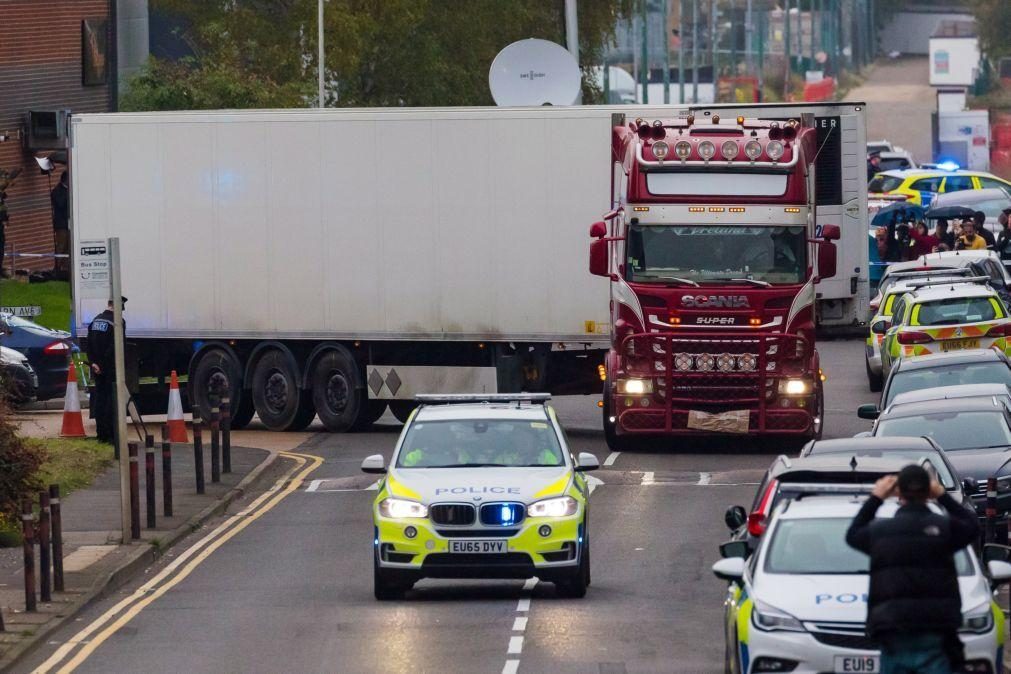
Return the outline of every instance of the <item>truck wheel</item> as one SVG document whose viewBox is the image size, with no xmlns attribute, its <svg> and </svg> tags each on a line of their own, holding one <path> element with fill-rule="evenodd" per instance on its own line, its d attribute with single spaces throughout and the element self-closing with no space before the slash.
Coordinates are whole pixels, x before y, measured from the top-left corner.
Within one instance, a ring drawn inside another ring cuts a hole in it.
<svg viewBox="0 0 1011 674">
<path fill-rule="evenodd" d="M 865 359 L 865 366 L 868 380 L 869 390 L 877 393 L 881 392 L 883 385 L 883 376 L 880 374 L 874 374 L 871 369 L 869 363 Z"/>
<path fill-rule="evenodd" d="M 312 402 L 311 397 L 307 392 L 303 391 L 300 400 L 300 406 L 295 418 L 289 426 L 284 430 L 291 431 L 301 431 L 306 429 L 316 417 L 316 412 Z"/>
<path fill-rule="evenodd" d="M 817 426 L 814 432 L 813 437 L 814 440 L 821 440 L 824 434 L 825 418 L 825 406 L 824 389 L 820 388 L 816 399 L 817 411 L 816 415 L 820 422 Z"/>
<path fill-rule="evenodd" d="M 231 429 L 240 430 L 248 426 L 254 415 L 255 411 L 252 401 L 250 390 L 243 390 L 239 397 L 239 404 L 233 413 L 230 425 Z"/>
<path fill-rule="evenodd" d="M 419 405 L 413 401 L 407 400 L 394 400 L 389 402 L 389 408 L 395 418 L 403 424 L 405 425 L 413 410 Z"/>
<path fill-rule="evenodd" d="M 288 358 L 281 351 L 271 350 L 260 358 L 253 371 L 252 392 L 253 403 L 262 423 L 270 430 L 279 431 L 294 429 L 296 422 L 304 422 L 307 412 L 302 403 L 302 395 L 296 374 Z"/>
<path fill-rule="evenodd" d="M 361 373 L 352 355 L 342 347 L 336 347 L 321 355 L 316 361 L 311 372 L 311 386 L 312 398 L 316 411 L 327 430 L 331 432 L 346 432 L 354 428 L 358 419 L 364 412 L 362 403 L 363 393 Z"/>
<path fill-rule="evenodd" d="M 233 416 L 231 428 L 239 428 L 247 424 L 252 415 L 252 402 L 241 384 L 240 365 L 227 350 L 219 348 L 212 348 L 205 352 L 190 370 L 187 390 L 191 407 L 199 413 L 205 421 L 210 419 L 211 409 L 215 403 L 228 394 L 232 408 L 237 413 Z M 249 417 L 244 420 L 242 415 L 248 407 Z"/>
<path fill-rule="evenodd" d="M 609 421 L 611 415 L 606 386 L 603 395 L 604 405 L 602 409 L 602 420 L 604 431 L 606 444 L 610 450 L 615 452 L 624 451 L 630 451 L 633 447 L 634 442 L 626 437 L 619 437 L 616 431 L 616 424 Z"/>
<path fill-rule="evenodd" d="M 364 405 L 352 429 L 356 431 L 369 429 L 373 424 L 381 418 L 387 409 L 387 405 L 386 401 L 380 400 L 367 400 Z"/>
</svg>

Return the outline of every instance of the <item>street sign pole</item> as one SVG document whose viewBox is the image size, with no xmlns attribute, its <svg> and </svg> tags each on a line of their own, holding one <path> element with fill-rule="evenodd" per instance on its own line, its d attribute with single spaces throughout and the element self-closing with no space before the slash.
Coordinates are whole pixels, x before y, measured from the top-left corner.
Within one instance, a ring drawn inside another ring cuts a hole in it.
<svg viewBox="0 0 1011 674">
<path fill-rule="evenodd" d="M 115 443 L 119 450 L 120 464 L 120 488 L 122 539 L 124 545 L 130 544 L 132 538 L 131 531 L 130 496 L 130 459 L 126 442 L 127 438 L 125 409 L 128 399 L 128 395 L 125 383 L 125 348 L 122 313 L 122 293 L 119 237 L 112 237 L 107 242 L 111 283 L 111 296 L 114 318 L 114 333 L 115 389 L 114 401 L 115 417 Z"/>
</svg>

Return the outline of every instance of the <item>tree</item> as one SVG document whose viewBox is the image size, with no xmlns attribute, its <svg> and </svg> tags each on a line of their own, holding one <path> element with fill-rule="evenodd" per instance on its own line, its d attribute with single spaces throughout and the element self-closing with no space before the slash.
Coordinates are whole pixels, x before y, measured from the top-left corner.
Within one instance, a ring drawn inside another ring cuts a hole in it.
<svg viewBox="0 0 1011 674">
<path fill-rule="evenodd" d="M 325 12 L 327 93 L 329 106 L 415 106 L 492 105 L 487 82 L 488 68 L 499 49 L 516 40 L 535 36 L 564 44 L 564 2 L 558 0 L 327 0 Z M 154 61 L 130 83 L 122 109 L 167 109 L 233 107 L 289 107 L 315 104 L 317 35 L 317 0 L 153 0 L 152 7 L 180 18 L 185 38 L 197 54 L 193 60 L 173 64 Z M 580 63 L 583 73 L 584 102 L 600 101 L 601 95 L 588 75 L 599 62 L 606 41 L 612 39 L 616 18 L 630 12 L 640 0 L 579 0 Z"/>
<path fill-rule="evenodd" d="M 988 58 L 994 61 L 1005 56 L 1011 56 L 1011 45 L 1008 40 L 1011 35 L 1011 4 L 1005 0 L 970 0 L 970 5 L 976 19 L 976 27 L 981 44 L 982 50 Z"/>
</svg>

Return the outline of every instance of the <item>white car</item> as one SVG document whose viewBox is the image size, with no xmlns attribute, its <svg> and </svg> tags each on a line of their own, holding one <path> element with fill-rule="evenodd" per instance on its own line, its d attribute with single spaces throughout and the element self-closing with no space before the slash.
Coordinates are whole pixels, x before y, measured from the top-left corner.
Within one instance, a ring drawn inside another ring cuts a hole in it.
<svg viewBox="0 0 1011 674">
<path fill-rule="evenodd" d="M 845 533 L 862 504 L 863 496 L 817 496 L 780 503 L 761 543 L 750 559 L 730 557 L 713 564 L 714 575 L 730 582 L 725 603 L 726 671 L 742 674 L 761 672 L 790 672 L 804 674 L 851 672 L 874 673 L 880 672 L 880 653 L 865 632 L 869 580 L 867 556 L 846 545 Z M 1011 580 L 1011 563 L 991 560 L 985 573 L 973 550 L 966 548 L 955 555 L 962 601 L 963 624 L 958 634 L 965 645 L 966 671 L 1003 672 L 1002 657 L 1006 618 L 993 599 L 993 588 Z M 877 517 L 893 517 L 898 503 L 891 499 L 878 510 Z"/>
</svg>

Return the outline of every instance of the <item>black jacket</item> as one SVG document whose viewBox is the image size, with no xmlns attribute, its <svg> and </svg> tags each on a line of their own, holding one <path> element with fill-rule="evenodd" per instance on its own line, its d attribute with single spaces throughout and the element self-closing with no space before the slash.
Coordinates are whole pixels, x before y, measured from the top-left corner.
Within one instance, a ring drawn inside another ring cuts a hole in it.
<svg viewBox="0 0 1011 674">
<path fill-rule="evenodd" d="M 870 636 L 880 639 L 896 633 L 954 633 L 962 623 L 961 602 L 953 553 L 972 543 L 978 535 L 978 525 L 975 513 L 963 507 L 946 494 L 937 501 L 951 516 L 934 513 L 925 504 L 901 506 L 894 518 L 875 520 L 875 514 L 883 501 L 871 495 L 853 521 L 846 535 L 846 543 L 870 556 L 870 587 L 868 601 L 867 631 Z"/>
<path fill-rule="evenodd" d="M 113 331 L 114 317 L 112 310 L 108 309 L 96 316 L 89 326 L 88 330 L 87 353 L 89 362 L 99 364 L 103 374 L 111 374 L 115 369 L 114 346 L 114 335 Z M 125 338 L 125 321 L 123 321 L 123 329 Z"/>
<path fill-rule="evenodd" d="M 65 186 L 60 184 L 52 190 L 51 195 L 53 230 L 68 230 L 69 226 L 69 189 Z"/>
</svg>

